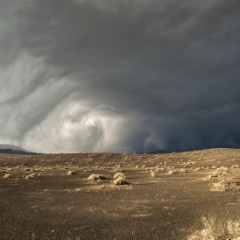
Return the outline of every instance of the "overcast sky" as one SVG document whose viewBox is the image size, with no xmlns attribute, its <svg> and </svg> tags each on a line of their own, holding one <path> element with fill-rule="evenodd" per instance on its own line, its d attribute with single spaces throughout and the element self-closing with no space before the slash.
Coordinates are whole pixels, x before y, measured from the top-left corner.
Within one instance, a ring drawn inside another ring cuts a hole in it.
<svg viewBox="0 0 240 240">
<path fill-rule="evenodd" d="M 17 145 L 32 151 L 45 152 L 90 152 L 94 151 L 135 152 L 152 151 L 156 149 L 169 150 L 179 150 L 220 145 L 240 146 L 240 0 L 234 0 L 104 0 L 0 0 L 0 143 Z"/>
</svg>

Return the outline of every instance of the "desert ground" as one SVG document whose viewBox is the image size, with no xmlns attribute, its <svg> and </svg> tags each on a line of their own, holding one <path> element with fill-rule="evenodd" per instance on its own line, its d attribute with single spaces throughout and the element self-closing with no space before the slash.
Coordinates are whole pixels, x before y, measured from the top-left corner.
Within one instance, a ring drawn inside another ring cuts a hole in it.
<svg viewBox="0 0 240 240">
<path fill-rule="evenodd" d="M 83 240 L 90 239 L 119 240 L 134 239 L 138 240 L 145 239 L 210 239 L 201 236 L 211 234 L 215 225 L 217 231 L 224 226 L 235 225 L 224 233 L 216 234 L 213 239 L 239 239 L 235 237 L 240 233 L 240 149 L 229 149 L 219 148 L 205 150 L 165 154 L 135 154 L 101 153 L 55 154 L 29 155 L 0 154 L 0 239 L 66 239 Z M 212 228 L 211 232 L 208 228 Z"/>
</svg>

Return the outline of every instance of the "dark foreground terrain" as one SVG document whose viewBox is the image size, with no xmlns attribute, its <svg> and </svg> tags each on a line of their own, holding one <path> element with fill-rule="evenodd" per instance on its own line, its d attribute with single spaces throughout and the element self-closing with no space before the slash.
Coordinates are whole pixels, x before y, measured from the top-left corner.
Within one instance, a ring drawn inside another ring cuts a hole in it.
<svg viewBox="0 0 240 240">
<path fill-rule="evenodd" d="M 0 239 L 82 239 L 114 239 L 118 240 L 123 239 L 187 239 L 196 231 L 204 228 L 201 218 L 211 216 L 218 221 L 240 221 L 240 192 L 239 187 L 240 167 L 240 149 L 212 149 L 207 150 L 178 153 L 148 155 L 103 153 L 65 154 L 53 154 L 30 156 L 20 155 L 0 154 Z M 115 185 L 113 178 L 117 171 L 125 175 L 129 184 L 125 185 Z M 101 174 L 100 180 L 87 180 L 91 174 Z"/>
</svg>

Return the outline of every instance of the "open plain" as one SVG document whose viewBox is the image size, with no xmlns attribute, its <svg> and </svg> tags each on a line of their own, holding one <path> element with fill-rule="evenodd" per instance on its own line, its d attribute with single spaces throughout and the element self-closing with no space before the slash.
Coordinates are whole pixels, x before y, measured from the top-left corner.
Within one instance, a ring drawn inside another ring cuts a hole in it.
<svg viewBox="0 0 240 240">
<path fill-rule="evenodd" d="M 193 236 L 196 231 L 205 229 L 202 221 L 203 217 L 212 217 L 218 222 L 234 221 L 237 225 L 240 221 L 240 149 L 229 149 L 220 148 L 205 150 L 165 154 L 135 154 L 101 153 L 58 154 L 26 155 L 0 154 L 0 240 L 21 239 L 79 239 L 83 240 L 90 239 L 119 240 L 134 239 L 138 240 L 145 239 L 201 239 L 201 237 Z M 233 237 L 221 237 L 215 239 L 238 239 Z M 235 226 L 240 233 L 240 225 Z M 116 173 L 122 178 L 117 178 Z"/>
</svg>

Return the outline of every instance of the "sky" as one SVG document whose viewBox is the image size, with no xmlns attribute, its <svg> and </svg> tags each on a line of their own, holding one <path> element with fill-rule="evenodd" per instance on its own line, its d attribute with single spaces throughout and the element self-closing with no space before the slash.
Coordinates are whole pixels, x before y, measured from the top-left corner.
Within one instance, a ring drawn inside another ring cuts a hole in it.
<svg viewBox="0 0 240 240">
<path fill-rule="evenodd" d="M 221 145 L 240 147 L 240 0 L 234 0 L 120 0 L 0 0 L 0 143 L 15 145 L 33 151 L 49 153 L 54 152 L 149 152 L 157 150 L 174 151 L 219 146 Z"/>
</svg>

